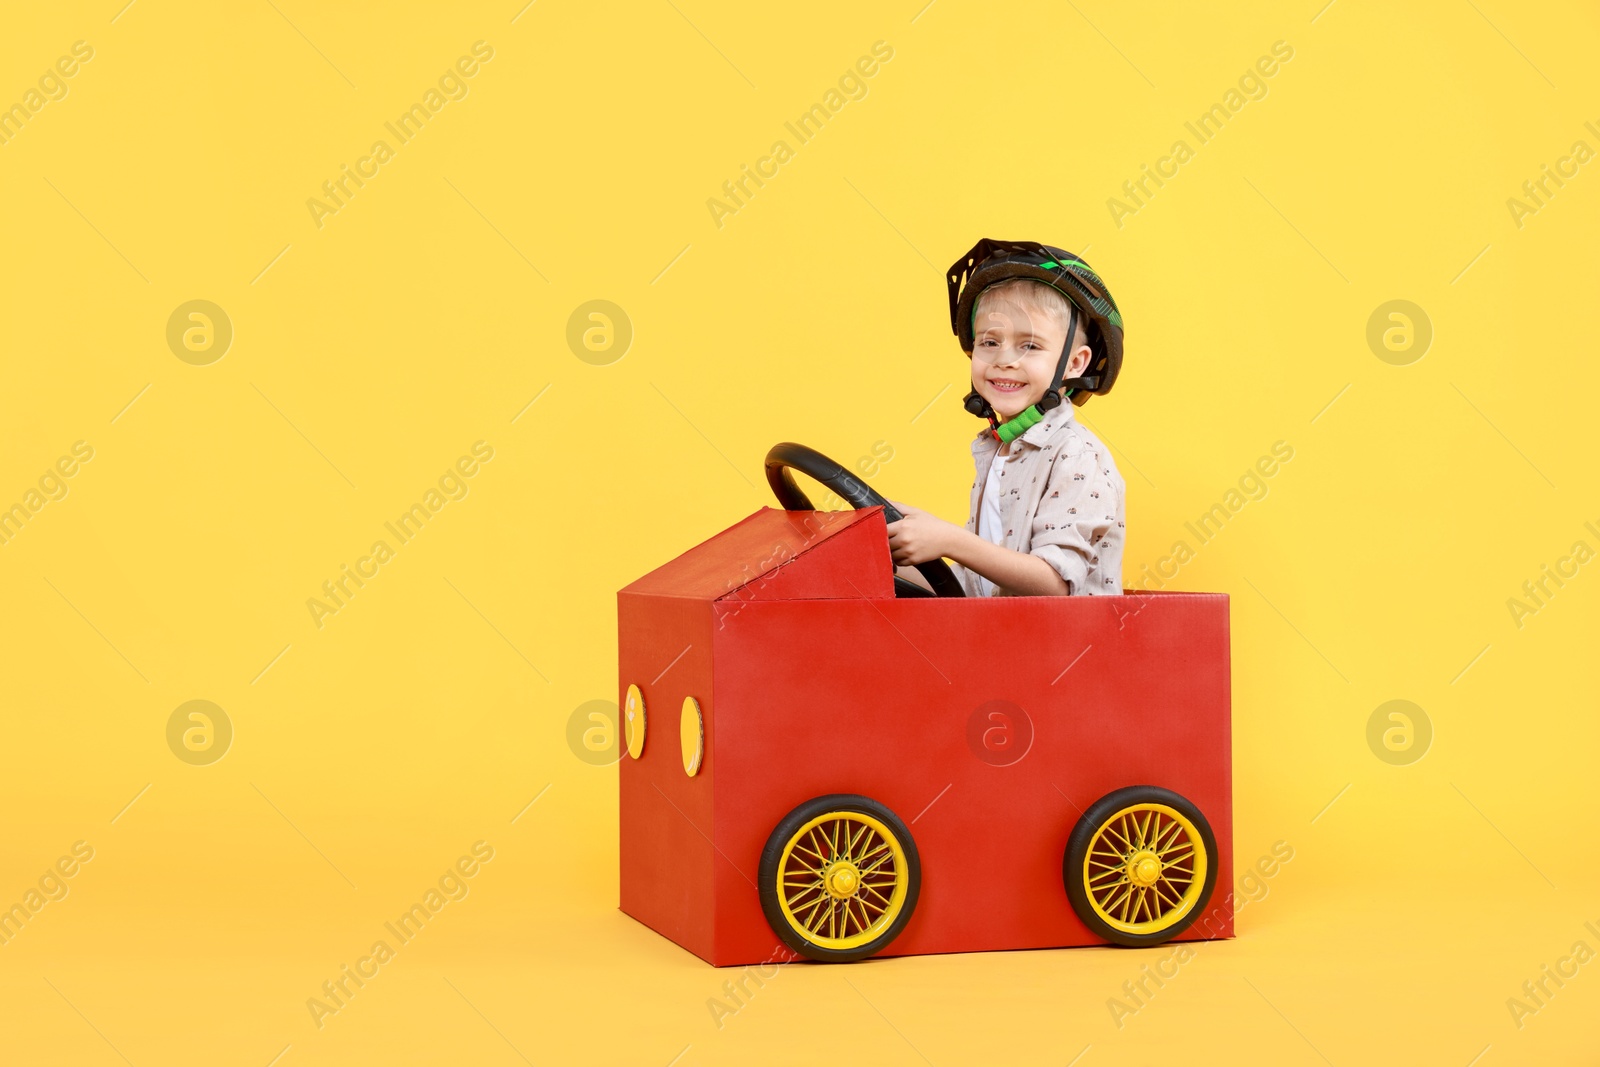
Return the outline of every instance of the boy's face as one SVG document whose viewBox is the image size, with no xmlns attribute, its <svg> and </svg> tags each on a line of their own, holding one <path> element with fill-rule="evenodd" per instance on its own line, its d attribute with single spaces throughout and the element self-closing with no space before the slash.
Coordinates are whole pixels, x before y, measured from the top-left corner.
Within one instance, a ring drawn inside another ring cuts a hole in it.
<svg viewBox="0 0 1600 1067">
<path fill-rule="evenodd" d="M 1047 311 L 1019 302 L 1011 292 L 980 295 L 977 303 L 971 371 L 973 387 L 989 402 L 998 419 L 1005 422 L 1039 401 L 1048 387 L 1066 338 L 1066 324 Z M 1087 365 L 1092 350 L 1082 344 L 1071 355 L 1063 378 L 1078 377 Z"/>
</svg>

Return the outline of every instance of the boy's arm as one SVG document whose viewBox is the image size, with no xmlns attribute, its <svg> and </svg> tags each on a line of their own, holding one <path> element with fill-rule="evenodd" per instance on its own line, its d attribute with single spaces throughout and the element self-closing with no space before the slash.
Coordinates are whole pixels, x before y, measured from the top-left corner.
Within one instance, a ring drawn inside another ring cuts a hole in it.
<svg viewBox="0 0 1600 1067">
<path fill-rule="evenodd" d="M 986 578 L 993 583 L 1021 595 L 1045 596 L 1068 595 L 1070 589 L 1067 583 L 1050 563 L 1040 557 L 1007 549 L 975 534 L 952 524 L 949 543 L 944 555 Z"/>
<path fill-rule="evenodd" d="M 896 566 L 896 576 L 903 578 L 929 591 L 934 592 L 931 585 L 923 575 L 913 566 Z"/>
<path fill-rule="evenodd" d="M 1110 457 L 1091 447 L 1063 451 L 1054 462 L 1032 521 L 1030 553 L 1054 570 L 1076 595 L 1121 593 L 1121 553 L 1124 486 Z"/>
<path fill-rule="evenodd" d="M 961 527 L 916 508 L 892 501 L 902 513 L 902 519 L 888 525 L 892 555 L 899 564 L 898 573 L 906 572 L 909 563 L 945 557 L 1016 595 L 1068 595 L 1072 589 L 1049 561 L 1036 556 L 1007 549 Z M 919 572 L 910 571 L 908 577 Z"/>
</svg>

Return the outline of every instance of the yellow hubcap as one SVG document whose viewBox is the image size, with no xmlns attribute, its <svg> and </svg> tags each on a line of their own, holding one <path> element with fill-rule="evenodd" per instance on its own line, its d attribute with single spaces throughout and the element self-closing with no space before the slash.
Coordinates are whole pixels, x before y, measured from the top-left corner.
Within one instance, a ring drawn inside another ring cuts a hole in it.
<svg viewBox="0 0 1600 1067">
<path fill-rule="evenodd" d="M 911 879 L 904 843 L 879 818 L 855 812 L 828 812 L 808 820 L 786 841 L 776 876 L 781 912 L 794 930 L 819 947 L 838 950 L 855 948 L 874 940 L 893 924 L 903 910 Z"/>
<path fill-rule="evenodd" d="M 854 894 L 859 884 L 859 874 L 853 864 L 845 861 L 833 865 L 826 878 L 827 891 L 833 896 L 843 898 Z"/>
<path fill-rule="evenodd" d="M 1157 884 L 1162 871 L 1162 864 L 1153 852 L 1145 850 L 1135 854 L 1128 864 L 1127 871 L 1129 879 L 1134 883 L 1141 886 L 1151 886 Z"/>
<path fill-rule="evenodd" d="M 1209 860 L 1198 828 L 1182 813 L 1164 804 L 1143 803 L 1131 805 L 1112 814 L 1097 828 L 1085 856 L 1082 876 L 1090 905 L 1100 918 L 1117 930 L 1136 935 L 1158 933 L 1174 926 L 1195 908 L 1205 885 Z"/>
</svg>

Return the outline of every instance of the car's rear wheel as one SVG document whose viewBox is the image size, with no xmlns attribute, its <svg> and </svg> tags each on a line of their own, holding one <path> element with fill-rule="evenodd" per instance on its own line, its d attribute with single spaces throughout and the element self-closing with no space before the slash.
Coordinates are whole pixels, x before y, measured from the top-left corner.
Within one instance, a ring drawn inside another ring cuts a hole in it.
<svg viewBox="0 0 1600 1067">
<path fill-rule="evenodd" d="M 1175 937 L 1196 920 L 1212 895 L 1219 865 L 1214 834 L 1198 807 L 1177 793 L 1154 786 L 1132 786 L 1108 793 L 1085 812 L 1070 836 L 1062 868 L 1067 895 L 1078 917 L 1096 934 L 1114 943 L 1131 947 L 1158 944 Z"/>
<path fill-rule="evenodd" d="M 920 862 L 911 834 L 899 817 L 882 804 L 862 795 L 836 794 L 812 798 L 789 813 L 772 832 L 761 856 L 759 880 L 761 903 L 771 928 L 790 949 L 812 960 L 847 963 L 877 953 L 896 938 L 913 915 L 920 890 Z"/>
</svg>

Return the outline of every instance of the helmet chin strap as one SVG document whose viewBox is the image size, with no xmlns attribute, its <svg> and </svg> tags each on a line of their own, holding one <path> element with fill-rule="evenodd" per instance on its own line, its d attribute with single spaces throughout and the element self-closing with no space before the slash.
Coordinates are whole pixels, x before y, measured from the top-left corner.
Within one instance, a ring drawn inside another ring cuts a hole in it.
<svg viewBox="0 0 1600 1067">
<path fill-rule="evenodd" d="M 1080 388 L 1093 390 L 1098 384 L 1098 377 L 1079 377 L 1063 381 L 1077 327 L 1078 307 L 1072 303 L 1066 339 L 1051 381 L 1040 400 L 1003 423 L 998 422 L 992 407 L 974 388 L 965 398 L 964 406 L 970 413 L 987 418 L 990 423 L 990 433 L 1003 444 L 1007 444 L 1039 422 L 1045 414 L 1059 405 L 1064 397 L 1057 391 L 1063 384 L 1069 385 L 1068 396 Z"/>
</svg>

